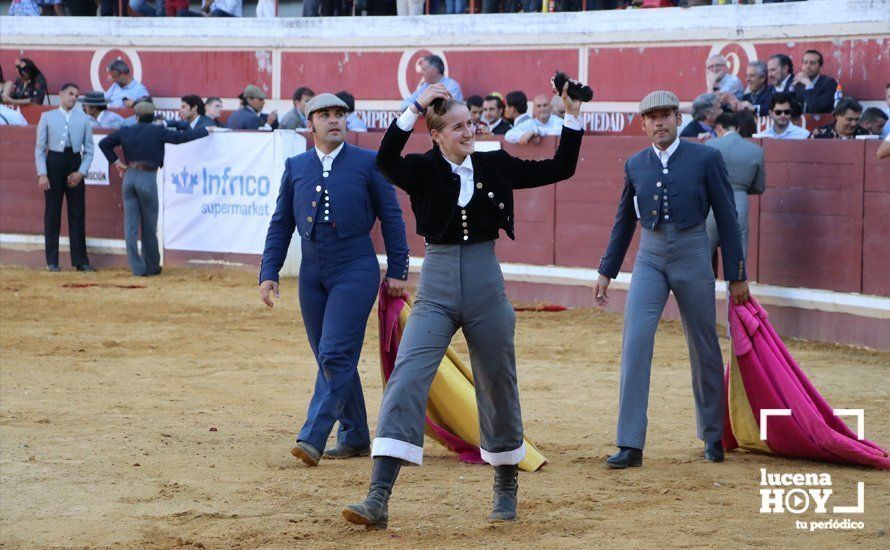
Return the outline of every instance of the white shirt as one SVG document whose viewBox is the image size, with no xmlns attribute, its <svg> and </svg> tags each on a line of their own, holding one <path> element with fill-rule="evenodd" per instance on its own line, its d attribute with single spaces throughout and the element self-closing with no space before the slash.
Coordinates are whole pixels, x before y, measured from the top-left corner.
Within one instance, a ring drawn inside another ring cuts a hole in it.
<svg viewBox="0 0 890 550">
<path fill-rule="evenodd" d="M 467 155 L 461 165 L 457 165 L 442 155 L 443 157 L 450 166 L 453 172 L 459 176 L 460 180 L 460 190 L 457 205 L 464 208 L 471 200 L 474 192 L 474 174 L 471 156 Z"/>
<path fill-rule="evenodd" d="M 655 153 L 661 162 L 665 170 L 667 167 L 670 156 L 676 151 L 679 145 L 680 141 L 678 136 L 673 143 L 665 150 L 663 151 L 653 144 L 653 149 Z"/>
<path fill-rule="evenodd" d="M 520 115 L 515 119 L 513 123 L 514 127 L 518 125 L 531 118 L 531 114 L 527 112 Z"/>
<path fill-rule="evenodd" d="M 531 131 L 540 136 L 560 136 L 563 126 L 576 130 L 582 130 L 580 118 L 567 114 L 565 120 L 555 115 L 551 115 L 545 124 L 541 122 L 536 118 L 529 118 L 516 125 L 503 136 L 508 143 L 519 143 L 521 137 L 527 132 Z"/>
<path fill-rule="evenodd" d="M 105 96 L 109 107 L 114 108 L 120 108 L 125 106 L 124 99 L 135 100 L 144 97 L 150 96 L 147 88 L 135 79 L 125 86 L 121 87 L 117 82 L 113 83 L 105 93 Z"/>
<path fill-rule="evenodd" d="M 321 161 L 324 172 L 328 172 L 332 169 L 332 165 L 335 159 L 344 147 L 345 142 L 339 145 L 335 150 L 328 154 L 323 153 L 322 151 L 317 148 L 315 148 L 316 153 Z"/>
<path fill-rule="evenodd" d="M 12 109 L 4 105 L 0 105 L 0 125 L 23 126 L 27 126 L 28 124 L 26 120 L 18 110 Z"/>
<path fill-rule="evenodd" d="M 781 81 L 778 86 L 774 86 L 774 91 L 779 92 L 785 90 L 786 85 L 793 77 L 790 73 L 786 78 Z M 790 90 L 793 91 L 793 88 Z"/>
<path fill-rule="evenodd" d="M 815 85 L 820 77 L 821 77 L 821 72 L 820 74 L 815 77 L 815 78 L 811 79 L 811 83 L 804 88 L 807 90 L 811 90 L 815 88 Z"/>
<path fill-rule="evenodd" d="M 789 123 L 789 124 L 785 131 L 780 134 L 776 133 L 776 129 L 775 124 L 757 136 L 759 137 L 777 139 L 808 139 L 810 134 L 807 130 L 793 124 L 794 123 Z"/>
<path fill-rule="evenodd" d="M 211 9 L 218 9 L 226 12 L 236 17 L 242 17 L 243 13 L 243 4 L 242 0 L 214 0 L 213 4 Z"/>
</svg>

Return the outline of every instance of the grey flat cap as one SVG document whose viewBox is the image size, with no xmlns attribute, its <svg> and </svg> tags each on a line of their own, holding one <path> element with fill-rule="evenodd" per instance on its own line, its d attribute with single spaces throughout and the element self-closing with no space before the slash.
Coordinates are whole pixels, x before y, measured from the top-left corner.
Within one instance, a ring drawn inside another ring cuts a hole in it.
<svg viewBox="0 0 890 550">
<path fill-rule="evenodd" d="M 322 93 L 315 96 L 307 102 L 304 109 L 306 117 L 309 118 L 313 112 L 332 107 L 341 108 L 348 112 L 348 107 L 346 103 L 334 94 L 330 93 Z"/>
<path fill-rule="evenodd" d="M 152 102 L 146 101 L 141 101 L 135 105 L 134 109 L 136 116 L 144 116 L 153 115 L 155 111 L 155 107 Z"/>
<path fill-rule="evenodd" d="M 243 97 L 247 98 L 266 99 L 266 94 L 258 86 L 250 84 L 246 87 L 243 93 Z"/>
<path fill-rule="evenodd" d="M 639 103 L 639 114 L 642 115 L 653 110 L 664 109 L 679 109 L 679 101 L 676 95 L 672 92 L 664 90 L 659 90 L 650 93 Z"/>
</svg>

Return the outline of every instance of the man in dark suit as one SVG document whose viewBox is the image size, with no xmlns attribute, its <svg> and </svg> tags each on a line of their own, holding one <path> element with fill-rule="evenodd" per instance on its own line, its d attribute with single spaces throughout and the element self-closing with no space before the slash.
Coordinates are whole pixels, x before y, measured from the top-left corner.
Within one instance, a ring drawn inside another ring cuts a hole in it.
<svg viewBox="0 0 890 550">
<path fill-rule="evenodd" d="M 680 137 L 689 137 L 703 139 L 708 139 L 716 136 L 714 126 L 716 119 L 722 112 L 719 96 L 715 93 L 708 92 L 700 95 L 693 100 L 692 109 L 693 121 L 686 126 L 680 134 Z"/>
<path fill-rule="evenodd" d="M 180 120 L 174 120 L 166 122 L 167 127 L 176 129 L 181 131 L 198 129 L 217 125 L 216 121 L 206 115 L 205 105 L 202 99 L 196 95 L 186 95 L 181 98 L 181 104 L 179 110 Z"/>
<path fill-rule="evenodd" d="M 227 124 L 230 129 L 252 130 L 256 130 L 267 126 L 273 130 L 278 127 L 277 112 L 273 111 L 267 115 L 262 113 L 263 108 L 265 103 L 266 95 L 260 88 L 254 85 L 248 85 L 239 97 L 242 103 L 242 107 L 228 118 Z"/>
<path fill-rule="evenodd" d="M 767 64 L 761 61 L 751 61 L 746 70 L 746 81 L 748 86 L 738 105 L 738 110 L 745 109 L 752 111 L 759 116 L 765 116 L 769 113 L 771 98 L 773 94 L 772 87 L 768 85 L 768 69 Z"/>
<path fill-rule="evenodd" d="M 669 294 L 673 292 L 678 304 L 690 353 L 698 437 L 705 442 L 704 458 L 710 462 L 721 462 L 723 458 L 722 438 L 724 422 L 723 365 L 716 327 L 715 280 L 711 265 L 705 220 L 709 210 L 713 209 L 722 249 L 724 269 L 733 301 L 738 304 L 748 299 L 744 257 L 734 202 L 725 164 L 719 151 L 701 144 L 677 139 L 677 128 L 681 119 L 677 96 L 670 91 L 655 91 L 644 98 L 639 109 L 643 125 L 652 145 L 629 158 L 625 165 L 625 183 L 606 253 L 601 260 L 594 296 L 599 305 L 606 305 L 609 282 L 617 276 L 639 219 L 642 235 L 627 296 L 623 336 L 617 442 L 620 450 L 605 462 L 614 469 L 641 465 L 646 435 L 649 383 L 655 334 Z"/>
<path fill-rule="evenodd" d="M 802 62 L 803 70 L 794 77 L 793 82 L 798 100 L 802 105 L 804 113 L 831 113 L 834 106 L 834 100 L 838 85 L 836 80 L 826 75 L 821 74 L 823 63 L 823 57 L 821 53 L 815 50 L 809 50 L 804 53 Z"/>
<path fill-rule="evenodd" d="M 483 113 L 482 117 L 487 126 L 488 132 L 495 135 L 504 135 L 508 130 L 512 128 L 512 124 L 504 118 L 505 104 L 499 95 L 490 95 L 485 97 L 483 104 Z"/>
<path fill-rule="evenodd" d="M 730 184 L 733 191 L 741 237 L 743 254 L 747 258 L 749 204 L 748 195 L 764 193 L 766 184 L 764 153 L 761 147 L 740 136 L 737 115 L 730 113 L 723 113 L 717 118 L 716 127 L 718 137 L 708 141 L 707 145 L 720 151 L 726 165 Z M 712 255 L 719 243 L 718 228 L 712 211 L 707 218 L 707 229 Z"/>
<path fill-rule="evenodd" d="M 793 62 L 786 54 L 776 54 L 769 58 L 767 62 L 769 82 L 772 87 L 774 93 L 783 92 L 794 94 L 793 75 Z"/>
</svg>

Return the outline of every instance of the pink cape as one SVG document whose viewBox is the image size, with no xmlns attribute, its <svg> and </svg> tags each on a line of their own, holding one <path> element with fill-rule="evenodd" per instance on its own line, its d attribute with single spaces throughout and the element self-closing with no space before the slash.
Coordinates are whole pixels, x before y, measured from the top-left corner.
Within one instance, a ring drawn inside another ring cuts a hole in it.
<svg viewBox="0 0 890 550">
<path fill-rule="evenodd" d="M 731 395 L 737 396 L 732 408 L 727 398 L 726 430 L 723 442 L 726 450 L 738 447 L 743 434 L 733 432 L 733 427 L 745 426 L 741 413 L 745 398 L 759 427 L 761 409 L 791 409 L 791 416 L 770 416 L 767 422 L 767 438 L 760 450 L 768 450 L 778 455 L 831 462 L 860 465 L 890 470 L 890 460 L 886 451 L 876 444 L 865 439 L 859 440 L 856 434 L 834 413 L 832 408 L 808 379 L 792 357 L 767 319 L 767 312 L 752 298 L 747 303 L 738 306 L 730 304 L 730 329 L 736 364 L 727 365 L 726 385 L 728 396 L 730 392 L 731 369 L 737 368 L 743 383 L 743 393 L 739 387 Z M 844 408 L 856 408 L 856 402 L 844 404 Z M 751 435 L 746 433 L 748 442 L 752 440 Z"/>
<path fill-rule="evenodd" d="M 399 314 L 407 304 L 408 294 L 397 298 L 388 296 L 386 282 L 380 286 L 378 305 L 380 343 L 381 371 L 386 383 L 394 368 L 401 336 L 399 325 Z M 479 447 L 465 441 L 444 427 L 437 425 L 427 416 L 425 420 L 428 434 L 450 450 L 458 454 L 460 461 L 476 464 L 483 464 Z"/>
</svg>

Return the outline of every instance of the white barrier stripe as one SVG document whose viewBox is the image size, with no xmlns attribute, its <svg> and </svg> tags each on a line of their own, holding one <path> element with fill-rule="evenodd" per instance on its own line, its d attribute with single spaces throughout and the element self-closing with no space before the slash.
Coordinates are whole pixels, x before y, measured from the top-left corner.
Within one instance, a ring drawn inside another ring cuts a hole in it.
<svg viewBox="0 0 890 550">
<path fill-rule="evenodd" d="M 753 282 L 749 284 L 752 292 L 761 304 L 834 313 L 843 313 L 863 317 L 879 319 L 890 319 L 890 298 L 886 297 L 817 289 L 784 287 Z M 505 280 L 509 281 L 568 286 L 594 287 L 599 274 L 595 269 L 508 263 L 500 263 Z M 631 273 L 621 272 L 610 284 L 610 289 L 627 290 L 631 279 Z M 725 281 L 716 281 L 715 294 L 718 299 L 725 299 L 727 286 Z M 409 270 L 413 273 L 418 273 L 423 262 L 423 257 L 411 257 Z M 382 267 L 386 267 L 386 255 L 378 255 L 378 261 Z"/>
<path fill-rule="evenodd" d="M 31 250 L 38 246 L 42 251 L 44 244 L 44 235 L 5 234 L 7 233 L 0 233 L 0 246 L 5 246 L 9 248 L 19 248 Z M 119 239 L 94 238 L 89 237 L 86 239 L 87 249 L 98 253 L 117 254 L 126 254 L 126 245 L 124 240 Z M 60 249 L 65 248 L 70 248 L 70 241 L 68 237 L 64 236 L 60 236 L 59 241 Z"/>
<path fill-rule="evenodd" d="M 876 319 L 890 319 L 890 298 L 886 297 L 817 289 L 785 287 L 755 283 L 750 283 L 751 291 L 761 304 L 834 313 L 841 313 Z M 500 263 L 506 281 L 594 288 L 599 273 L 596 269 L 512 263 Z M 21 247 L 31 250 L 43 247 L 44 239 L 43 235 L 0 234 L 0 246 L 11 248 Z M 97 253 L 125 255 L 125 242 L 120 239 L 87 238 L 87 248 Z M 622 272 L 610 283 L 610 289 L 627 290 L 631 279 L 631 273 Z M 187 263 L 236 267 L 247 266 L 247 264 L 222 260 L 196 260 Z M 726 299 L 726 281 L 716 281 L 715 296 L 719 299 Z M 419 273 L 423 257 L 411 257 L 409 271 L 413 273 Z M 382 268 L 386 268 L 386 255 L 377 255 L 378 261 Z M 68 237 L 60 237 L 60 248 L 69 246 Z"/>
</svg>

